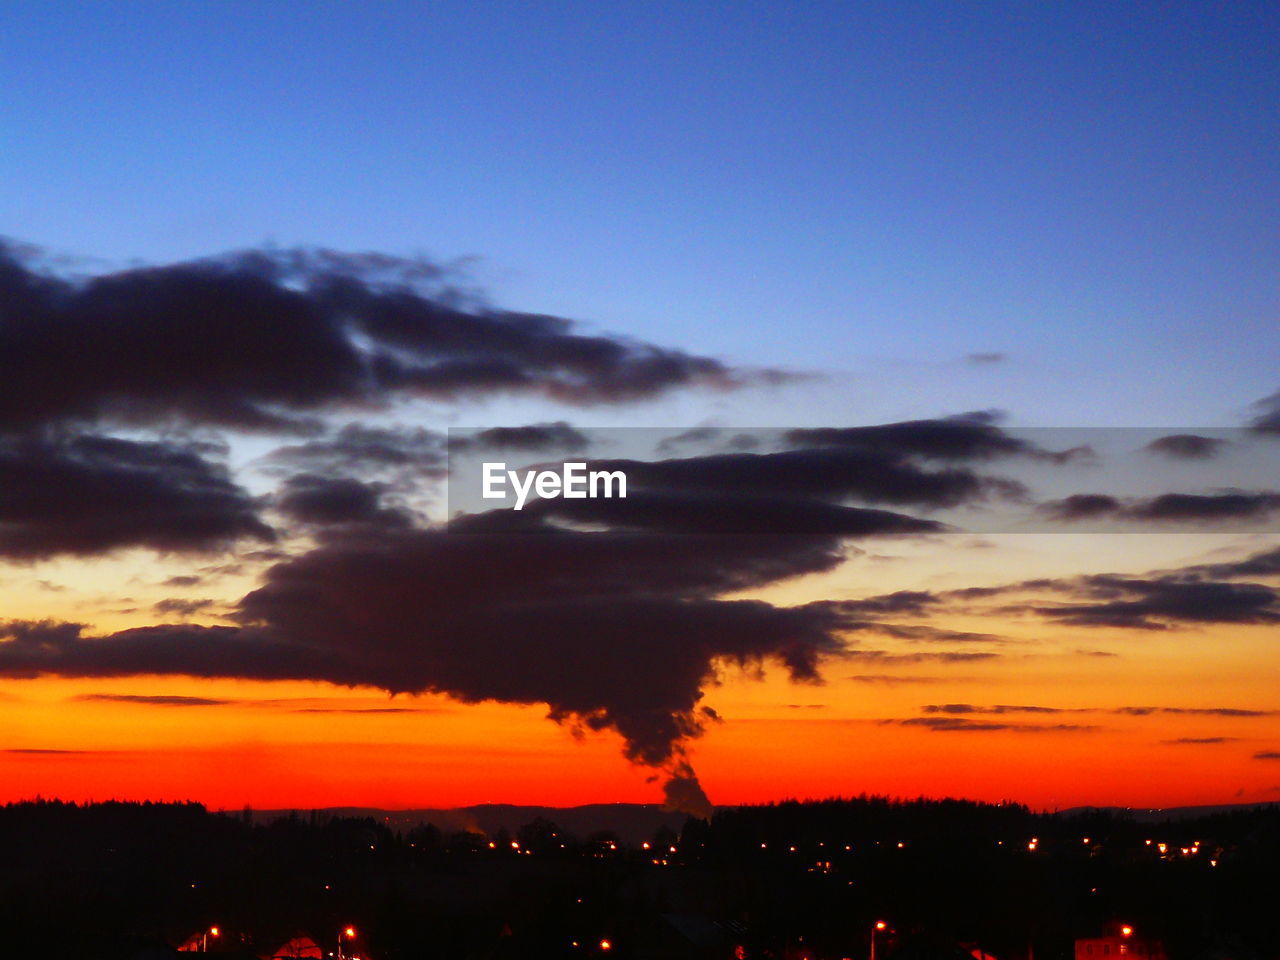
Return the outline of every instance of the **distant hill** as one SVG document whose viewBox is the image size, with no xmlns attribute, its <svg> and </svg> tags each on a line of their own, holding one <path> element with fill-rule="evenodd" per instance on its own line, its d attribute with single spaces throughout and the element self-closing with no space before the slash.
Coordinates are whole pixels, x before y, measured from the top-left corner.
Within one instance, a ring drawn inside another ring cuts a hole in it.
<svg viewBox="0 0 1280 960">
<path fill-rule="evenodd" d="M 1103 807 L 1076 807 L 1058 811 L 1060 816 L 1069 817 L 1076 815 L 1099 812 L 1130 818 L 1136 822 L 1147 823 L 1188 820 L 1204 817 L 1251 811 L 1280 810 L 1280 803 L 1245 803 L 1157 808 Z"/>
<path fill-rule="evenodd" d="M 678 833 L 686 819 L 686 814 L 667 811 L 657 804 L 594 804 L 564 808 L 499 804 L 486 804 L 450 809 L 429 808 L 400 810 L 354 807 L 321 808 L 317 813 L 334 817 L 372 818 L 393 828 L 405 830 L 429 822 L 445 832 L 477 830 L 490 835 L 504 829 L 511 833 L 540 816 L 550 820 L 569 833 L 584 838 L 598 831 L 610 830 L 631 845 L 649 838 L 663 825 Z M 286 810 L 253 810 L 252 815 L 255 822 L 268 822 L 295 813 L 308 814 L 308 809 Z"/>
</svg>

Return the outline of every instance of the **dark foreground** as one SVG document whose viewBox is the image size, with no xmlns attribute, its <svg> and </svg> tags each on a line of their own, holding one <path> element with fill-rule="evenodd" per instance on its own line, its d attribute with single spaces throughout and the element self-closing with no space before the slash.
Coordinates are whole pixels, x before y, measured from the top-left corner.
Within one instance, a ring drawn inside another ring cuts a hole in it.
<svg viewBox="0 0 1280 960">
<path fill-rule="evenodd" d="M 1000 960 L 1072 958 L 1075 940 L 1130 926 L 1145 943 L 1158 940 L 1172 958 L 1272 958 L 1280 956 L 1280 810 L 1273 807 L 1218 812 L 1174 821 L 1148 822 L 1107 811 L 1038 816 L 1017 805 L 865 799 L 725 809 L 709 822 L 689 820 L 678 833 L 664 826 L 641 844 L 604 832 L 576 838 L 542 817 L 510 833 L 443 832 L 430 824 L 398 830 L 376 820 L 299 814 L 262 825 L 247 816 L 211 815 L 198 805 L 24 803 L 0 808 L 0 929 L 6 957 L 161 958 L 181 943 L 246 957 L 273 957 L 284 944 L 370 960 L 556 957 L 675 958 L 864 958 L 875 923 L 877 960 L 990 955 Z"/>
</svg>

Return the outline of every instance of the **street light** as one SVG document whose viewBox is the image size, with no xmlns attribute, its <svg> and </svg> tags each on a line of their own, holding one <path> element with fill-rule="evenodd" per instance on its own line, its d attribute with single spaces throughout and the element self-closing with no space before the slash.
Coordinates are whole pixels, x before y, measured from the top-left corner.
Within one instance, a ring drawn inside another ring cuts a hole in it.
<svg viewBox="0 0 1280 960">
<path fill-rule="evenodd" d="M 201 940 L 201 952 L 207 952 L 208 938 L 211 936 L 215 938 L 220 937 L 220 928 L 217 926 L 212 926 L 202 933 Z"/>
<path fill-rule="evenodd" d="M 876 936 L 877 932 L 884 931 L 887 927 L 886 921 L 878 920 L 872 924 L 870 935 L 870 945 L 869 960 L 875 960 L 876 940 Z"/>
<path fill-rule="evenodd" d="M 349 941 L 356 937 L 356 929 L 352 926 L 348 925 L 339 931 L 337 942 L 337 956 L 338 960 L 342 960 L 343 956 L 343 942 L 344 938 Z"/>
</svg>

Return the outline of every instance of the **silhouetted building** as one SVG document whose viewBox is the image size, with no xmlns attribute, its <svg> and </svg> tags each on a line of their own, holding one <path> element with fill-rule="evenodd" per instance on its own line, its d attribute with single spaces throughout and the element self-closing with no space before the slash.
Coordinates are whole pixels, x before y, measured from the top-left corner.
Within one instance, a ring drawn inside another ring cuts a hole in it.
<svg viewBox="0 0 1280 960">
<path fill-rule="evenodd" d="M 296 936 L 279 947 L 269 955 L 270 960 L 323 960 L 325 954 L 319 945 L 309 937 L 303 936 Z"/>
<path fill-rule="evenodd" d="M 1106 930 L 1103 936 L 1095 938 L 1082 938 L 1075 941 L 1074 960 L 1099 960 L 1122 957 L 1146 960 L 1168 960 L 1163 945 L 1160 941 L 1140 936 L 1132 927 L 1125 925 L 1111 925 Z"/>
</svg>

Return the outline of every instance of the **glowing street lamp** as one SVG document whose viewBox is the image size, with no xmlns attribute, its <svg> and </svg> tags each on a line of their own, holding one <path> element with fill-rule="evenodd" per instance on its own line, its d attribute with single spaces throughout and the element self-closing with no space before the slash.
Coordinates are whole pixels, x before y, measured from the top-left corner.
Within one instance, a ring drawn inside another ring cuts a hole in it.
<svg viewBox="0 0 1280 960">
<path fill-rule="evenodd" d="M 1123 925 L 1120 931 L 1122 936 L 1127 938 L 1132 936 L 1134 931 L 1132 926 L 1128 925 Z"/>
<path fill-rule="evenodd" d="M 216 938 L 220 936 L 220 928 L 217 926 L 212 926 L 202 932 L 201 939 L 201 952 L 208 952 L 208 938 L 212 937 Z"/>
<path fill-rule="evenodd" d="M 343 940 L 350 941 L 356 937 L 357 931 L 353 926 L 348 925 L 339 931 L 337 942 L 337 956 L 338 960 L 342 960 L 343 956 Z"/>
<path fill-rule="evenodd" d="M 873 923 L 870 933 L 870 943 L 869 960 L 875 960 L 876 946 L 876 933 L 886 930 L 887 926 L 886 921 L 878 920 Z"/>
</svg>

